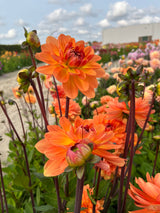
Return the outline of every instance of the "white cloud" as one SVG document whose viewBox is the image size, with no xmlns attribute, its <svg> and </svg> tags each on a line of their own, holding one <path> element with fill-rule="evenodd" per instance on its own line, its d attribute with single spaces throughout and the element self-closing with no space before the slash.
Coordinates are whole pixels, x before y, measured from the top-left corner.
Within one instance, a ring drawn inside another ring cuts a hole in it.
<svg viewBox="0 0 160 213">
<path fill-rule="evenodd" d="M 120 26 L 127 26 L 128 24 L 128 22 L 126 20 L 122 19 L 123 20 L 120 20 L 116 23 Z"/>
<path fill-rule="evenodd" d="M 104 19 L 102 20 L 98 23 L 98 25 L 103 28 L 110 26 L 110 25 L 107 19 Z"/>
<path fill-rule="evenodd" d="M 16 37 L 16 33 L 15 29 L 11 29 L 5 34 L 0 34 L 0 39 L 11 39 Z"/>
<path fill-rule="evenodd" d="M 83 18 L 81 17 L 80 17 L 75 21 L 75 25 L 78 26 L 83 26 L 85 22 Z"/>
<path fill-rule="evenodd" d="M 78 30 L 78 33 L 81 34 L 88 34 L 88 30 Z"/>
<path fill-rule="evenodd" d="M 89 4 L 86 4 L 80 7 L 80 10 L 83 12 L 88 14 L 91 13 L 92 8 L 92 4 L 88 3 Z"/>
<path fill-rule="evenodd" d="M 107 18 L 110 20 L 116 20 L 127 15 L 128 13 L 129 6 L 128 2 L 124 1 L 121 1 L 117 2 L 110 7 L 112 8 L 108 11 L 107 15 Z"/>
<path fill-rule="evenodd" d="M 54 22 L 65 21 L 76 15 L 77 14 L 73 11 L 72 10 L 69 14 L 67 10 L 60 8 L 55 10 L 47 16 L 47 20 L 51 22 Z"/>
<path fill-rule="evenodd" d="M 141 19 L 139 20 L 141 24 L 147 24 L 155 22 L 160 22 L 160 17 L 153 17 L 146 15 L 148 16 L 145 16 Z"/>
<path fill-rule="evenodd" d="M 57 31 L 60 33 L 64 33 L 68 31 L 67 28 L 63 27 L 60 27 Z"/>
<path fill-rule="evenodd" d="M 24 20 L 20 18 L 17 22 L 18 25 L 23 27 L 28 25 Z"/>
</svg>

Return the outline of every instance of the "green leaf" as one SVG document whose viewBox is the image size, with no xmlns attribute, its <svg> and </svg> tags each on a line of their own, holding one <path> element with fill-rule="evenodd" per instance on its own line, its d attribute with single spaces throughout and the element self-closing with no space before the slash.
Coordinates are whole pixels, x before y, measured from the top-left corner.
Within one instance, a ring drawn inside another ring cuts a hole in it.
<svg viewBox="0 0 160 213">
<path fill-rule="evenodd" d="M 34 152 L 36 150 L 33 149 L 29 152 L 28 157 L 28 162 L 30 163 L 32 161 Z"/>
<path fill-rule="evenodd" d="M 88 196 L 93 204 L 96 205 L 96 201 L 94 200 L 89 192 L 88 188 L 87 191 Z"/>
<path fill-rule="evenodd" d="M 36 207 L 34 208 L 38 211 L 47 212 L 47 211 L 55 209 L 54 208 L 54 207 L 50 205 L 41 205 L 43 206 Z"/>
<path fill-rule="evenodd" d="M 76 172 L 78 179 L 81 179 L 84 173 L 85 167 L 83 166 L 79 167 L 76 169 Z"/>
<path fill-rule="evenodd" d="M 32 205 L 30 203 L 26 203 L 24 213 L 29 213 L 33 212 Z"/>
<path fill-rule="evenodd" d="M 91 159 L 88 161 L 93 164 L 98 163 L 101 159 L 99 156 L 95 155 L 93 155 Z"/>
<path fill-rule="evenodd" d="M 17 174 L 15 177 L 14 181 L 13 179 L 15 185 L 18 186 L 22 187 L 26 189 L 29 189 L 29 180 L 28 176 L 23 175 L 25 174 L 21 175 Z"/>
<path fill-rule="evenodd" d="M 28 32 L 26 28 L 24 27 L 23 26 L 24 30 L 24 35 L 27 39 Z"/>
<path fill-rule="evenodd" d="M 36 192 L 36 200 L 38 206 L 40 203 L 40 189 L 41 188 L 37 187 Z"/>
</svg>

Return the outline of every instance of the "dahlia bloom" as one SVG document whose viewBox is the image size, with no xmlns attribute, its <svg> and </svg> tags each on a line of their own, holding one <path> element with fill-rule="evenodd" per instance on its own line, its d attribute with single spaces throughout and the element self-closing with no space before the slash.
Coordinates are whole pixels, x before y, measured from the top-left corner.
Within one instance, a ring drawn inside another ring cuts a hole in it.
<svg viewBox="0 0 160 213">
<path fill-rule="evenodd" d="M 155 69 L 160 68 L 160 60 L 156 58 L 152 58 L 154 59 L 150 60 L 150 65 L 155 71 Z"/>
<path fill-rule="evenodd" d="M 93 205 L 92 202 L 89 197 L 87 191 L 89 191 L 89 193 L 92 197 L 93 193 L 93 188 L 90 188 L 89 184 L 88 184 L 84 186 L 83 189 L 82 199 L 81 208 L 84 208 L 84 210 L 81 210 L 80 213 L 91 213 L 93 209 Z M 97 200 L 96 204 L 95 213 L 100 213 L 101 211 L 99 210 L 103 210 L 103 208 L 104 200 Z"/>
<path fill-rule="evenodd" d="M 141 178 L 135 178 L 135 182 L 139 185 L 140 189 L 139 189 L 135 187 L 130 183 L 130 188 L 128 191 L 128 193 L 135 202 L 135 205 L 139 207 L 143 208 L 143 209 L 135 211 L 131 211 L 129 212 L 136 213 L 159 213 L 160 211 L 160 173 L 158 173 L 154 176 L 156 177 L 150 177 L 149 173 L 147 173 L 146 176 L 147 182 L 146 182 Z"/>
<path fill-rule="evenodd" d="M 14 97 L 18 99 L 22 97 L 22 92 L 23 91 L 19 90 L 19 87 L 14 87 L 16 88 L 12 88 L 12 90 Z"/>
<path fill-rule="evenodd" d="M 55 125 L 48 126 L 48 131 L 50 131 L 45 134 L 45 138 L 38 142 L 35 146 L 38 151 L 46 155 L 49 160 L 46 163 L 44 167 L 44 176 L 55 176 L 59 175 L 64 172 L 69 165 L 67 161 L 68 151 L 74 149 L 75 145 L 81 144 L 86 145 L 92 144 L 93 146 L 91 155 L 96 155 L 102 158 L 102 157 L 106 159 L 106 161 L 118 166 L 121 167 L 125 164 L 125 160 L 115 155 L 108 151 L 119 148 L 119 144 L 118 146 L 109 141 L 113 136 L 113 132 L 109 131 L 106 132 L 103 125 L 95 125 L 90 127 L 91 121 L 81 119 L 80 117 L 77 117 L 75 121 L 73 126 L 67 118 L 61 117 L 59 121 L 61 126 Z M 78 162 L 76 159 L 76 163 Z"/>
<path fill-rule="evenodd" d="M 68 118 L 72 123 L 78 115 L 79 116 L 81 113 L 81 109 L 78 103 L 77 103 L 71 99 L 70 100 L 69 107 Z M 59 108 L 58 99 L 56 98 L 52 103 L 54 107 L 56 113 L 59 118 L 60 116 L 60 112 Z M 60 100 L 62 115 L 63 116 L 65 116 L 66 103 L 66 99 L 62 98 Z"/>
<path fill-rule="evenodd" d="M 95 95 L 94 87 L 96 89 L 98 85 L 97 78 L 103 77 L 105 73 L 104 69 L 96 62 L 102 58 L 99 56 L 94 54 L 94 50 L 90 46 L 86 47 L 84 41 L 80 41 L 76 42 L 75 39 L 67 35 L 61 34 L 57 39 L 51 36 L 47 37 L 46 44 L 41 45 L 42 52 L 36 53 L 35 57 L 40 60 L 48 64 L 49 65 L 38 67 L 36 71 L 48 75 L 54 75 L 56 79 L 62 83 L 66 96 L 67 96 L 73 99 L 77 97 L 79 89 L 84 95 L 92 99 Z"/>
<path fill-rule="evenodd" d="M 155 58 L 158 59 L 160 59 L 160 52 L 156 50 L 155 51 L 151 51 L 150 54 L 150 58 L 151 60 Z"/>
<path fill-rule="evenodd" d="M 108 102 L 113 100 L 114 98 L 108 95 L 104 95 L 106 96 L 102 96 L 100 99 L 101 104 L 104 105 L 102 104 L 107 104 Z"/>
<path fill-rule="evenodd" d="M 34 104 L 36 103 L 36 98 L 33 94 L 29 93 L 28 92 L 25 96 L 25 100 L 27 103 Z"/>
<path fill-rule="evenodd" d="M 128 114 L 129 116 L 129 109 L 127 107 L 125 102 L 119 102 L 117 97 L 112 100 L 114 101 L 109 101 L 108 104 L 108 108 L 105 109 L 105 110 L 107 114 L 108 119 L 115 119 L 120 120 L 122 121 L 124 117 L 124 114 Z M 148 101 L 145 99 L 140 98 L 136 98 L 135 101 L 135 118 L 138 125 L 142 128 L 146 119 L 149 109 L 150 105 Z M 151 113 L 152 115 L 154 112 L 154 110 L 152 110 Z M 130 102 L 128 104 L 130 107 Z"/>
<path fill-rule="evenodd" d="M 112 85 L 110 86 L 106 89 L 109 94 L 113 94 L 116 90 L 117 89 L 116 85 Z"/>
</svg>

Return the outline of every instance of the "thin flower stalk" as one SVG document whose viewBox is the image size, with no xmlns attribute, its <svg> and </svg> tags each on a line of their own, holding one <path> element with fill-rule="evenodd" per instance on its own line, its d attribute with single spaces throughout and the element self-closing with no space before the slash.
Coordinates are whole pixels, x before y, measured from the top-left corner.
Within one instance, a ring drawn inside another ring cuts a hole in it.
<svg viewBox="0 0 160 213">
<path fill-rule="evenodd" d="M 56 92 L 57 96 L 58 103 L 59 105 L 60 117 L 62 117 L 62 113 L 60 101 L 58 90 L 56 81 L 54 76 L 53 75 L 53 79 Z"/>
<path fill-rule="evenodd" d="M 126 200 L 129 186 L 129 184 L 131 176 L 132 167 L 134 154 L 134 142 L 135 126 L 135 84 L 134 80 L 132 80 L 132 84 L 131 99 L 131 110 L 130 108 L 131 112 L 131 141 L 130 154 L 129 169 L 128 173 L 126 186 L 125 189 L 124 197 L 122 205 L 122 208 L 120 212 L 123 213 L 125 209 L 126 204 Z"/>
<path fill-rule="evenodd" d="M 109 207 L 115 191 L 117 186 L 118 180 L 117 175 L 118 171 L 118 167 L 116 167 L 115 176 L 114 177 L 112 186 L 108 197 L 107 199 L 108 192 L 108 188 L 107 190 L 105 199 L 104 208 L 102 212 L 105 213 L 107 212 Z"/>
<path fill-rule="evenodd" d="M 82 196 L 83 192 L 84 178 L 84 173 L 81 179 L 77 178 L 76 194 L 75 203 L 74 213 L 80 213 L 81 207 Z"/>
<path fill-rule="evenodd" d="M 40 79 L 38 74 L 37 79 L 37 81 L 40 93 L 41 97 L 42 104 L 45 111 L 44 97 L 41 84 Z M 31 57 L 32 63 L 36 70 L 36 68 L 37 68 L 35 59 L 33 53 L 32 49 L 30 45 L 28 45 L 29 52 Z"/>
<path fill-rule="evenodd" d="M 6 213 L 8 213 L 9 212 L 8 207 L 6 196 L 4 184 L 2 170 L 1 163 L 1 159 L 0 162 L 0 175 L 1 183 L 3 194 L 3 195 L 5 206 Z M 3 205 L 3 201 L 2 199 L 2 204 L 1 208 L 4 208 L 2 207 Z M 3 212 L 3 211 L 2 210 L 2 212 Z"/>
<path fill-rule="evenodd" d="M 65 189 L 65 194 L 67 198 L 69 195 L 69 179 L 68 174 L 66 174 L 66 178 Z M 65 113 L 65 117 L 68 118 L 69 108 L 69 102 L 70 98 L 68 97 L 66 97 L 66 104 Z M 65 208 L 65 207 L 67 203 L 68 202 L 64 200 L 63 204 L 64 208 Z M 59 97 L 58 92 L 58 90 L 56 90 L 57 92 L 57 97 Z M 62 113 L 61 111 L 61 115 L 62 117 Z M 58 106 L 61 107 L 60 105 Z M 60 103 L 60 99 L 59 102 Z"/>
<path fill-rule="evenodd" d="M 1 208 L 1 212 L 4 212 L 4 208 L 3 199 L 1 188 L 0 186 L 0 202 Z"/>
<path fill-rule="evenodd" d="M 101 176 L 101 169 L 99 169 L 98 174 L 98 178 L 96 186 L 95 199 L 95 201 L 97 201 L 98 191 L 99 191 L 99 187 Z M 94 203 L 93 205 L 93 213 L 95 213 L 96 209 L 96 205 Z"/>
<path fill-rule="evenodd" d="M 147 123 L 149 119 L 150 114 L 151 114 L 153 103 L 154 105 L 155 90 L 153 93 L 151 102 L 149 110 L 144 124 L 143 128 L 139 137 L 136 145 L 134 149 L 134 153 L 136 151 L 141 140 L 146 127 Z"/>
<path fill-rule="evenodd" d="M 158 156 L 159 148 L 159 141 L 157 141 L 156 147 L 156 151 L 154 163 L 152 172 L 152 176 L 156 175 L 155 174 L 155 170 Z"/>
<path fill-rule="evenodd" d="M 24 125 L 21 114 L 20 110 L 18 106 L 17 102 L 13 102 L 16 104 L 16 108 L 17 108 L 20 120 L 21 124 L 24 137 L 25 141 L 26 139 L 26 135 L 24 127 Z"/>
<path fill-rule="evenodd" d="M 41 102 L 37 89 L 33 80 L 31 78 L 30 82 L 34 90 L 38 103 L 43 117 L 44 118 L 46 131 L 47 131 L 48 120 L 47 120 L 46 116 L 45 111 Z"/>
<path fill-rule="evenodd" d="M 123 157 L 126 158 L 128 153 L 128 148 L 130 136 L 131 130 L 131 111 L 130 109 L 129 117 L 127 123 L 126 133 L 127 132 L 125 143 L 125 147 L 124 150 Z M 122 167 L 121 171 L 120 182 L 119 190 L 118 203 L 118 212 L 120 211 L 122 198 L 123 189 L 124 179 L 126 175 L 125 172 L 125 167 L 126 166 Z"/>
</svg>

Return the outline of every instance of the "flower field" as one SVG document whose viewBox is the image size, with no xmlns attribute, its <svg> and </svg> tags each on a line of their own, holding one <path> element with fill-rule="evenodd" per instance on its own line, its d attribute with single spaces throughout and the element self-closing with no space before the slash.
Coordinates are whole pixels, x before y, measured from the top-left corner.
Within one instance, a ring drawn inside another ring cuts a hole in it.
<svg viewBox="0 0 160 213">
<path fill-rule="evenodd" d="M 51 36 L 46 37 L 46 43 L 41 45 L 41 51 L 36 51 L 40 44 L 36 31 L 29 32 L 25 31 L 25 40 L 22 45 L 28 53 L 25 57 L 26 63 L 22 60 L 24 55 L 18 55 L 14 52 L 7 52 L 0 57 L 2 73 L 9 72 L 15 69 L 19 69 L 17 77 L 17 87 L 11 89 L 13 93 L 13 98 L 8 100 L 5 97 L 5 91 L 0 91 L 0 106 L 6 118 L 7 130 L 6 134 L 10 138 L 8 160 L 8 164 L 2 167 L 3 162 L 0 162 L 0 175 L 1 179 L 0 190 L 0 200 L 1 212 L 18 213 L 44 212 L 49 213 L 92 213 L 123 213 L 127 212 L 144 213 L 160 213 L 160 160 L 159 153 L 160 131 L 160 41 L 155 41 L 151 43 L 135 43 L 114 45 L 110 44 L 103 46 L 99 42 L 89 43 L 77 41 L 70 36 L 62 34 L 57 39 Z M 14 104 L 22 130 L 17 128 L 10 118 L 8 110 Z M 37 67 L 37 60 L 44 62 L 44 66 Z M 30 60 L 31 64 L 27 67 L 21 70 Z"/>
<path fill-rule="evenodd" d="M 16 70 L 18 70 L 26 66 L 30 66 L 32 64 L 31 59 L 28 52 L 24 51 L 23 51 L 20 53 L 18 53 L 14 51 L 13 52 L 9 51 L 5 51 L 1 56 L 0 54 L 0 75 L 4 74 L 2 73 L 7 73 L 12 72 Z"/>
</svg>

